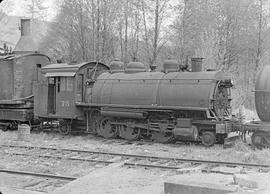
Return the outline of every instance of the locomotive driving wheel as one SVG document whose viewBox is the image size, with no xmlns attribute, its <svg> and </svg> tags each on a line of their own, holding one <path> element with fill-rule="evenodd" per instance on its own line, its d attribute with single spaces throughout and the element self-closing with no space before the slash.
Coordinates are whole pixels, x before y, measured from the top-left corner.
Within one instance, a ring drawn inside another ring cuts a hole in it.
<svg viewBox="0 0 270 194">
<path fill-rule="evenodd" d="M 173 134 L 170 132 L 158 132 L 154 131 L 152 132 L 151 133 L 151 140 L 152 140 L 159 143 L 168 143 L 172 141 L 173 139 Z"/>
<path fill-rule="evenodd" d="M 127 126 L 123 125 L 122 125 L 119 130 L 119 136 L 123 138 L 124 139 L 132 141 L 133 140 L 137 140 L 139 138 L 140 134 L 140 129 L 132 127 L 128 125 Z"/>
<path fill-rule="evenodd" d="M 117 136 L 117 131 L 115 127 L 111 123 L 111 119 L 107 118 L 102 118 L 104 119 L 100 120 L 99 127 L 97 131 L 97 133 L 101 136 L 105 138 L 113 138 Z"/>
<path fill-rule="evenodd" d="M 171 130 L 170 123 L 171 125 L 171 119 L 170 121 L 171 116 L 170 114 L 165 112 L 166 113 L 160 113 L 154 114 L 149 116 L 149 124 L 151 128 L 155 128 L 155 130 L 151 130 L 150 133 L 151 136 L 150 137 L 151 140 L 160 143 L 168 143 L 172 142 L 174 138 L 173 134 Z"/>
</svg>

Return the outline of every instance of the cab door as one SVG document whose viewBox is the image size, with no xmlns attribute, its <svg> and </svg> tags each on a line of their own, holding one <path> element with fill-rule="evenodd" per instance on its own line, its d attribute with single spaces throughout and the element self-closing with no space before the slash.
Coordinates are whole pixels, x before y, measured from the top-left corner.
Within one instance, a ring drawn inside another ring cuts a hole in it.
<svg viewBox="0 0 270 194">
<path fill-rule="evenodd" d="M 75 101 L 74 96 L 75 98 L 74 91 L 74 77 L 72 76 L 61 76 L 59 80 L 59 84 L 57 84 L 56 103 L 57 101 L 56 108 L 56 113 L 59 117 L 60 118 L 64 118 L 68 119 L 75 118 L 76 116 L 76 112 Z"/>
<path fill-rule="evenodd" d="M 48 114 L 55 114 L 56 112 L 56 78 L 48 78 Z"/>
</svg>

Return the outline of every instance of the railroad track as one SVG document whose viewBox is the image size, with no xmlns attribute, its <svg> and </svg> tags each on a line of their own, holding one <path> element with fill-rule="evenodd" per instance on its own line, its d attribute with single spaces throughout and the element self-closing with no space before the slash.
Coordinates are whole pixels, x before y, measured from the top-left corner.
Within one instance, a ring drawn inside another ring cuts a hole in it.
<svg viewBox="0 0 270 194">
<path fill-rule="evenodd" d="M 41 177 L 44 178 L 55 179 L 71 181 L 75 180 L 79 177 L 74 177 L 66 176 L 56 175 L 44 173 L 39 173 L 27 171 L 14 170 L 8 169 L 0 169 L 0 173 L 4 173 L 20 175 L 27 176 Z"/>
<path fill-rule="evenodd" d="M 169 169 L 174 170 L 185 168 L 188 164 L 193 167 L 204 165 L 209 169 L 209 166 L 215 167 L 217 166 L 238 167 L 240 166 L 246 168 L 270 168 L 270 165 L 266 164 L 243 163 L 233 162 L 216 161 L 206 160 L 190 159 L 182 158 L 166 157 L 162 157 L 146 155 L 140 155 L 120 153 L 97 151 L 90 150 L 68 149 L 62 149 L 47 147 L 24 146 L 10 145 L 0 145 L 4 149 L 0 149 L 5 153 L 11 155 L 15 155 L 24 156 L 45 158 L 49 159 L 62 160 L 67 160 L 87 162 L 96 163 L 100 163 L 106 166 L 115 163 L 120 163 L 124 166 L 131 166 L 149 168 Z"/>
<path fill-rule="evenodd" d="M 12 188 L 21 189 L 28 191 L 33 191 L 44 192 L 46 193 L 53 190 L 58 187 L 60 187 L 66 184 L 71 181 L 76 180 L 78 177 L 65 176 L 49 174 L 45 173 L 40 173 L 28 171 L 15 170 L 9 169 L 0 169 L 0 170 L 1 178 L 5 179 L 5 175 L 1 173 L 16 175 L 18 181 L 19 176 L 21 176 L 24 183 L 23 186 L 16 187 L 12 186 Z M 31 179 L 26 179 L 29 181 L 26 181 L 25 176 L 32 177 L 34 177 Z"/>
</svg>

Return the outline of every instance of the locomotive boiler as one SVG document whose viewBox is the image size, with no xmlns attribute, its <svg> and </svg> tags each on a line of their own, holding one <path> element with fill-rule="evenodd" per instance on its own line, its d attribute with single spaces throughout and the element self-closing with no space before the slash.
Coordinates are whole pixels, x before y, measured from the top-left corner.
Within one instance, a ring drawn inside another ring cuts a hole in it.
<svg viewBox="0 0 270 194">
<path fill-rule="evenodd" d="M 192 71 L 180 70 L 177 62 L 172 60 L 168 60 L 163 63 L 163 72 L 149 72 L 146 68 L 144 64 L 137 62 L 130 62 L 124 70 L 122 62 L 113 62 L 110 67 L 110 72 L 104 73 L 97 77 L 92 90 L 92 94 L 86 102 L 77 103 L 78 106 L 88 107 L 87 115 L 88 130 L 92 130 L 105 138 L 111 138 L 119 136 L 125 139 L 132 140 L 143 138 L 149 138 L 158 142 L 167 142 L 178 139 L 200 141 L 205 145 L 209 146 L 218 141 L 222 141 L 232 129 L 228 121 L 230 117 L 230 90 L 232 86 L 231 80 L 221 71 L 201 71 L 202 60 L 195 57 L 192 61 Z"/>
</svg>

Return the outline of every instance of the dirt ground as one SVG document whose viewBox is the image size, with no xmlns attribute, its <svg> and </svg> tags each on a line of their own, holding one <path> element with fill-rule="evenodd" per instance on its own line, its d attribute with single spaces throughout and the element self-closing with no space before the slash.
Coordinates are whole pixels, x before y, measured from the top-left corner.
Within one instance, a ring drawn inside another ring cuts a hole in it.
<svg viewBox="0 0 270 194">
<path fill-rule="evenodd" d="M 99 169 L 88 175 L 72 182 L 71 182 L 64 187 L 55 190 L 52 194 L 65 194 L 69 193 L 92 194 L 138 194 L 163 194 L 163 183 L 165 179 L 172 176 L 176 174 L 170 171 L 160 170 L 146 170 L 142 168 L 111 167 L 111 165 L 103 169 Z"/>
<path fill-rule="evenodd" d="M 17 141 L 17 131 L 1 132 L 0 133 L 0 144 L 43 146 L 61 148 L 68 148 L 105 151 L 158 156 L 214 160 L 224 161 L 254 163 L 270 164 L 270 149 L 258 150 L 254 150 L 249 146 L 240 142 L 236 143 L 235 147 L 225 149 L 220 145 L 216 145 L 212 147 L 208 148 L 198 144 L 187 144 L 183 143 L 171 144 L 163 144 L 148 142 L 128 142 L 124 140 L 117 139 L 113 140 L 108 140 L 92 135 L 83 136 L 83 135 L 78 136 L 71 135 L 65 136 L 55 133 L 32 133 L 29 141 Z M 105 165 L 90 164 L 87 162 L 82 162 L 59 160 L 45 160 L 41 158 L 31 158 L 19 156 L 13 156 L 6 153 L 4 147 L 0 152 L 0 168 L 5 169 L 15 169 L 27 171 L 33 171 L 59 175 L 78 177 L 82 177 L 86 175 L 92 177 L 89 173 L 95 173 L 101 175 L 107 172 L 103 171 Z M 145 193 L 151 189 L 162 193 L 163 183 L 166 179 L 177 174 L 177 172 L 167 171 L 136 169 L 127 169 L 121 168 L 118 171 L 122 180 L 129 180 L 127 186 L 136 194 L 136 188 L 144 188 Z M 37 184 L 38 180 L 34 180 L 31 178 L 21 180 L 17 180 L 19 188 L 29 188 L 26 186 L 37 185 L 33 188 L 43 190 L 50 192 L 66 184 L 68 182 L 52 182 L 48 181 L 48 184 L 43 185 Z M 14 179 L 6 174 L 0 174 L 0 187 L 14 185 Z M 114 179 L 103 180 L 115 185 Z M 123 186 L 113 187 L 117 192 Z M 99 186 L 96 189 L 102 186 L 98 181 Z M 109 189 L 106 193 L 110 193 Z"/>
<path fill-rule="evenodd" d="M 184 143 L 168 144 L 162 144 L 149 142 L 142 142 L 138 141 L 129 143 L 124 140 L 119 139 L 111 140 L 107 140 L 101 137 L 90 135 L 80 135 L 76 136 L 72 135 L 65 136 L 55 133 L 32 133 L 29 142 L 25 142 L 17 141 L 17 131 L 12 131 L 4 132 L 0 131 L 0 144 L 14 144 L 23 145 L 46 146 L 64 148 L 71 148 L 95 150 L 117 152 L 136 154 L 154 155 L 168 157 L 176 157 L 198 159 L 216 160 L 223 161 L 240 162 L 251 163 L 270 164 L 270 149 L 256 150 L 241 142 L 237 142 L 235 146 L 231 148 L 224 149 L 222 145 L 216 145 L 212 147 L 205 147 L 199 144 L 188 144 Z"/>
</svg>

